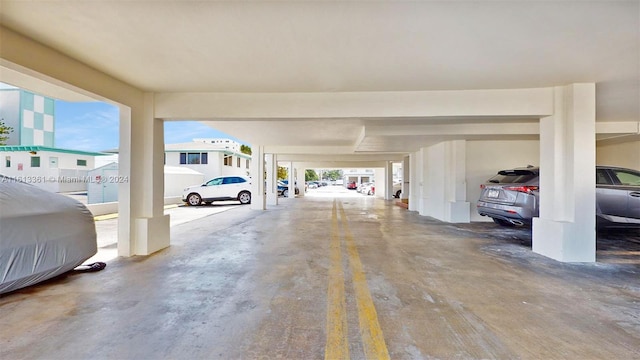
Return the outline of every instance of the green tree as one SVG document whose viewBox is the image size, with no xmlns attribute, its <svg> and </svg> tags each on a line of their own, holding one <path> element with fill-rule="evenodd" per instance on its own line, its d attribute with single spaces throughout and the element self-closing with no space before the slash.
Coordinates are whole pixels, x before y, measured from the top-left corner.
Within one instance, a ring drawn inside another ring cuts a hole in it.
<svg viewBox="0 0 640 360">
<path fill-rule="evenodd" d="M 334 170 L 325 170 L 323 173 L 323 177 L 326 179 L 333 181 L 335 181 L 339 179 L 342 179 L 343 175 L 343 174 L 342 170 L 338 169 Z"/>
<path fill-rule="evenodd" d="M 250 146 L 242 144 L 240 148 L 241 153 L 245 154 L 252 155 L 252 151 Z"/>
<path fill-rule="evenodd" d="M 288 170 L 287 168 L 278 166 L 277 171 L 277 178 L 283 180 L 284 180 L 288 178 Z"/>
<path fill-rule="evenodd" d="M 4 118 L 0 119 L 0 146 L 2 145 L 6 145 L 6 142 L 9 138 L 9 134 L 13 132 L 13 128 L 9 126 L 7 126 L 4 122 Z"/>
<path fill-rule="evenodd" d="M 313 181 L 318 180 L 318 176 L 315 170 L 309 169 L 308 168 L 305 172 L 305 181 Z"/>
</svg>

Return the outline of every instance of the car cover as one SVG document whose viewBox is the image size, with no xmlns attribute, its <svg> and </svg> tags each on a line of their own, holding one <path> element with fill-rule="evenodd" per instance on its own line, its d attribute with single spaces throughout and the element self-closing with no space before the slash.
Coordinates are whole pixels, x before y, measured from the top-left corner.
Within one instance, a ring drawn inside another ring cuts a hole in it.
<svg viewBox="0 0 640 360">
<path fill-rule="evenodd" d="M 96 254 L 97 250 L 96 232 L 93 216 L 86 206 L 78 201 L 66 196 L 44 190 L 33 185 L 0 175 L 0 294 L 8 292 L 38 283 L 69 271 L 80 265 L 86 260 Z"/>
</svg>

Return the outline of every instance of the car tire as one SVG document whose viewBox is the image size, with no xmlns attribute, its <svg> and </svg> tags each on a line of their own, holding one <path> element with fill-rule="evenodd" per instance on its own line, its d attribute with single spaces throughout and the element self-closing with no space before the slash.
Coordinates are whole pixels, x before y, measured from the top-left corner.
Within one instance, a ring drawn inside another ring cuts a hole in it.
<svg viewBox="0 0 640 360">
<path fill-rule="evenodd" d="M 288 190 L 284 190 L 282 193 L 283 198 L 284 197 L 288 197 Z"/>
<path fill-rule="evenodd" d="M 187 195 L 187 203 L 191 206 L 198 206 L 202 204 L 202 199 L 199 194 L 194 193 Z"/>
<path fill-rule="evenodd" d="M 245 205 L 246 204 L 250 204 L 251 202 L 251 193 L 247 191 L 243 191 L 239 193 L 238 198 L 241 204 Z"/>
<path fill-rule="evenodd" d="M 511 227 L 516 226 L 510 222 L 506 220 L 494 218 L 491 219 L 497 224 L 501 226 L 507 227 Z"/>
<path fill-rule="evenodd" d="M 400 198 L 401 194 L 401 190 L 397 190 L 399 191 L 396 191 L 395 196 L 395 198 Z"/>
</svg>

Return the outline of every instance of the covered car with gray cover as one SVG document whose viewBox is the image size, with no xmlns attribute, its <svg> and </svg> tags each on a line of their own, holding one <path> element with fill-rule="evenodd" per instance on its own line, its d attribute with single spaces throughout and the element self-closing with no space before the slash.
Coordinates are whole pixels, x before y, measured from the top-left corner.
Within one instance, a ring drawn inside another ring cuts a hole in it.
<svg viewBox="0 0 640 360">
<path fill-rule="evenodd" d="M 0 175 L 0 294 L 12 291 L 41 282 L 72 270 L 97 253 L 97 243 L 94 217 L 84 204 L 67 196 L 47 191 L 34 185 L 22 182 L 12 178 Z"/>
</svg>

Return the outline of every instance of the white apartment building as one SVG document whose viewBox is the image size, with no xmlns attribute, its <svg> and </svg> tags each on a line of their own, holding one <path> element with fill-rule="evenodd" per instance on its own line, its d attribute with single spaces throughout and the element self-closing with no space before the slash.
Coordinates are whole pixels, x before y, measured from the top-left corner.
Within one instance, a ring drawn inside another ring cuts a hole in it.
<svg viewBox="0 0 640 360">
<path fill-rule="evenodd" d="M 250 176 L 251 155 L 245 154 L 240 152 L 240 144 L 234 141 L 227 139 L 195 139 L 191 142 L 174 144 L 165 144 L 165 165 L 183 167 L 189 168 L 203 174 L 206 180 L 219 176 L 229 176 L 233 175 L 242 176 Z M 216 142 L 204 141 L 202 140 L 216 140 Z"/>
</svg>

